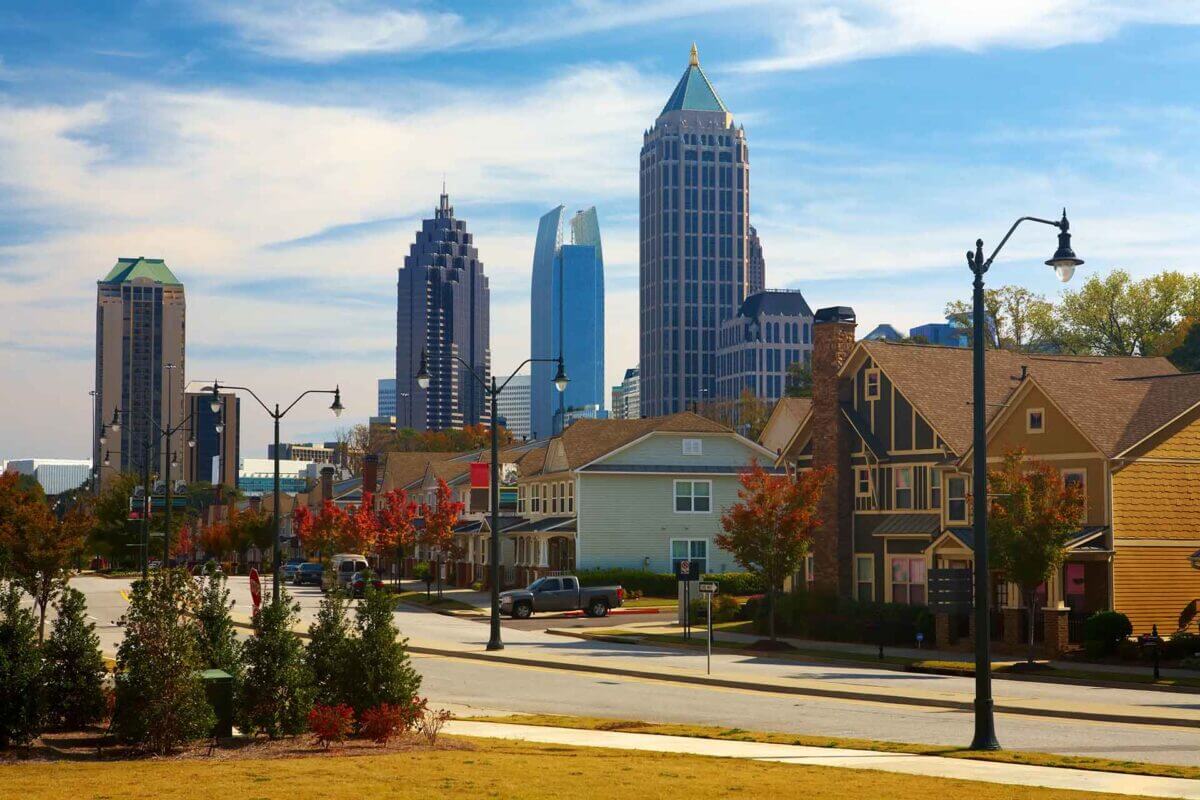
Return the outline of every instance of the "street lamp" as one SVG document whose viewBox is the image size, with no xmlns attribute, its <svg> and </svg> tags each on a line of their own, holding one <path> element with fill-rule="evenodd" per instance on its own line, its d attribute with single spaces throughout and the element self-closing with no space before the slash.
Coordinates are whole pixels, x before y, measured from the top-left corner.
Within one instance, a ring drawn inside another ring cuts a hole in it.
<svg viewBox="0 0 1200 800">
<path fill-rule="evenodd" d="M 967 251 L 967 262 L 974 276 L 972 317 L 973 325 L 973 484 L 974 591 L 976 622 L 975 629 L 975 673 L 976 683 L 974 739 L 969 747 L 974 750 L 1000 750 L 995 733 L 991 684 L 990 643 L 990 601 L 987 534 L 987 462 L 986 443 L 985 344 L 984 275 L 1018 226 L 1026 220 L 1059 228 L 1059 248 L 1045 263 L 1053 268 L 1060 281 L 1067 282 L 1073 275 L 1076 267 L 1084 263 L 1071 248 L 1069 224 L 1064 207 L 1061 220 L 1055 221 L 1033 217 L 1021 217 L 1014 223 L 989 257 L 984 260 L 982 239 L 977 240 L 974 252 Z"/>
<path fill-rule="evenodd" d="M 281 493 L 280 464 L 280 421 L 301 399 L 310 394 L 334 394 L 334 400 L 329 408 L 338 418 L 345 409 L 340 400 L 340 386 L 335 386 L 335 390 L 314 389 L 306 390 L 296 397 L 287 407 L 280 410 L 280 404 L 276 403 L 273 410 L 250 388 L 242 386 L 221 386 L 215 381 L 207 390 L 211 391 L 210 407 L 215 412 L 219 411 L 221 402 L 220 389 L 247 391 L 274 421 L 274 461 L 272 565 L 272 597 L 274 602 L 278 603 L 280 599 L 281 579 L 281 559 L 279 550 Z M 224 427 L 222 421 L 218 420 L 217 431 L 221 432 Z"/>
<path fill-rule="evenodd" d="M 569 382 L 560 353 L 559 358 L 528 358 L 519 365 L 502 384 L 497 385 L 496 376 L 491 376 L 490 387 L 487 381 L 475 371 L 474 367 L 456 355 L 451 356 L 464 366 L 477 381 L 490 399 L 491 442 L 490 487 L 491 544 L 489 549 L 491 601 L 490 632 L 487 651 L 502 650 L 499 604 L 500 565 L 499 480 L 499 444 L 497 420 L 498 414 L 498 397 L 511 380 L 525 365 L 536 362 L 557 363 L 557 371 L 552 383 L 559 392 L 564 392 Z M 423 390 L 428 389 L 431 382 L 426 353 L 423 348 L 416 378 L 417 385 Z"/>
</svg>

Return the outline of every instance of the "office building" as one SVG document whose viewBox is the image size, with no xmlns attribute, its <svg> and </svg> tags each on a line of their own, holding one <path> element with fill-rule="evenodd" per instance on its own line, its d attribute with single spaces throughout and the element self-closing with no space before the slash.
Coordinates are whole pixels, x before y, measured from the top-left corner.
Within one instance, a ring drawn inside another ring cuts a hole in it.
<svg viewBox="0 0 1200 800">
<path fill-rule="evenodd" d="M 497 409 L 503 425 L 512 435 L 518 441 L 531 437 L 531 395 L 530 391 L 531 377 L 527 375 L 514 375 L 497 398 Z"/>
<path fill-rule="evenodd" d="M 574 407 L 604 407 L 604 282 L 602 250 L 597 215 L 594 207 L 576 213 L 570 220 L 570 242 L 564 242 L 565 206 L 559 206 L 543 216 L 539 223 L 532 268 L 531 303 L 531 357 L 551 360 L 562 354 L 565 371 L 570 380 L 565 392 L 558 392 L 553 383 L 557 365 L 546 361 L 533 363 L 531 369 L 531 437 L 544 438 L 555 433 L 554 415 L 564 409 Z"/>
<path fill-rule="evenodd" d="M 377 416 L 396 416 L 397 410 L 397 405 L 396 382 L 395 378 L 382 378 L 377 380 Z"/>
<path fill-rule="evenodd" d="M 965 329 L 949 323 L 930 323 L 914 327 L 909 330 L 909 337 L 930 344 L 957 347 L 968 347 L 970 343 L 968 333 Z"/>
<path fill-rule="evenodd" d="M 704 74 L 694 45 L 688 67 L 651 129 L 644 133 L 640 159 L 640 338 L 641 416 L 658 416 L 678 412 L 715 393 L 717 336 L 722 322 L 733 317 L 752 289 L 750 273 L 749 216 L 750 204 L 748 151 L 744 130 L 738 126 Z"/>
<path fill-rule="evenodd" d="M 754 226 L 750 224 L 748 238 L 748 294 L 755 294 L 765 290 L 765 259 L 761 241 Z"/>
<path fill-rule="evenodd" d="M 46 496 L 54 496 L 80 487 L 87 483 L 92 473 L 92 462 L 85 459 L 51 459 L 33 458 L 7 460 L 0 469 L 0 474 L 10 472 L 33 477 L 39 484 Z"/>
<path fill-rule="evenodd" d="M 812 312 L 801 292 L 772 290 L 752 295 L 743 302 L 736 316 L 722 324 L 719 334 L 716 400 L 735 401 L 745 390 L 762 400 L 774 402 L 786 393 L 788 371 L 794 363 L 810 364 L 812 356 L 811 329 L 813 322 Z"/>
<path fill-rule="evenodd" d="M 96 343 L 93 463 L 102 464 L 107 458 L 111 467 L 99 469 L 102 487 L 119 472 L 141 472 L 149 445 L 149 467 L 156 475 L 166 476 L 166 450 L 155 428 L 165 429 L 184 420 L 185 328 L 185 288 L 162 259 L 120 258 L 106 276 L 97 282 Z M 171 451 L 181 455 L 187 436 L 182 432 L 173 439 Z M 123 410 L 118 431 L 110 430 L 115 409 Z"/>
<path fill-rule="evenodd" d="M 612 388 L 612 398 L 611 407 L 613 419 L 640 419 L 640 385 L 639 368 L 634 367 L 626 370 L 622 383 Z"/>
<path fill-rule="evenodd" d="M 904 337 L 892 324 L 883 323 L 878 325 L 862 338 L 867 341 L 903 341 Z"/>
<path fill-rule="evenodd" d="M 412 427 L 418 430 L 438 430 L 489 423 L 489 411 L 483 389 L 472 374 L 472 370 L 485 380 L 490 379 L 489 322 L 489 287 L 478 252 L 464 220 L 457 219 L 444 189 L 433 218 L 424 220 L 398 274 L 396 392 L 406 394 Z M 427 353 L 426 365 L 431 379 L 428 389 L 420 389 L 415 378 L 420 367 L 422 351 Z"/>
<path fill-rule="evenodd" d="M 221 390 L 221 407 L 214 413 L 211 407 L 212 395 L 209 382 L 188 382 L 185 391 L 185 405 L 189 434 L 194 443 L 183 457 L 183 479 L 188 482 L 206 482 L 231 488 L 237 487 L 237 472 L 240 459 L 240 400 L 233 390 Z"/>
<path fill-rule="evenodd" d="M 239 461 L 237 482 L 238 488 L 248 495 L 260 495 L 274 493 L 274 458 L 241 458 Z M 280 483 L 281 491 L 291 494 L 304 491 L 316 482 L 311 478 L 313 472 L 310 468 L 314 462 L 299 460 L 280 460 Z"/>
<path fill-rule="evenodd" d="M 324 464 L 332 464 L 337 462 L 338 446 L 337 442 L 315 443 L 279 443 L 279 455 L 281 459 Z M 267 457 L 272 460 L 275 456 L 275 448 L 274 444 L 267 444 Z"/>
</svg>

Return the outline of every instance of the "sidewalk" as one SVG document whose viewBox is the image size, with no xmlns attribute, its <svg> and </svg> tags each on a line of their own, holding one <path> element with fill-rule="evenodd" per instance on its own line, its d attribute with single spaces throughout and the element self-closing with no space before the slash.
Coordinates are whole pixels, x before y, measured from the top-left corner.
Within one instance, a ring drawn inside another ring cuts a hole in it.
<svg viewBox="0 0 1200 800">
<path fill-rule="evenodd" d="M 861 769 L 1020 786 L 1155 797 L 1200 799 L 1200 781 L 928 756 L 857 750 L 824 748 L 632 733 L 529 726 L 515 724 L 451 720 L 445 727 L 445 733 L 463 736 L 517 740 L 528 742 L 758 760 L 808 766 Z"/>
</svg>

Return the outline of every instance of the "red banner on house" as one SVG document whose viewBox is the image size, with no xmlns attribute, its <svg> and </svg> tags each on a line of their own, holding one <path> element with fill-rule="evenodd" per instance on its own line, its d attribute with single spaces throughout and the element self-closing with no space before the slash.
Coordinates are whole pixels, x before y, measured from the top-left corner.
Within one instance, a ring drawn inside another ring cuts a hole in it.
<svg viewBox="0 0 1200 800">
<path fill-rule="evenodd" d="M 471 488 L 489 488 L 490 484 L 490 463 L 486 462 L 472 462 L 470 466 Z"/>
</svg>

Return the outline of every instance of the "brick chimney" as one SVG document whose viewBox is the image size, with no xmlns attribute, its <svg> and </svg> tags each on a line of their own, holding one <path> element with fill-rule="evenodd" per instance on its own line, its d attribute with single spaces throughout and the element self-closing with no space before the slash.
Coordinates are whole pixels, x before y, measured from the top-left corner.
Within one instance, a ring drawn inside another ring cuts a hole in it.
<svg viewBox="0 0 1200 800">
<path fill-rule="evenodd" d="M 812 408 L 813 418 L 813 467 L 831 467 L 833 474 L 826 486 L 817 510 L 822 523 L 815 534 L 813 544 L 815 587 L 820 590 L 847 596 L 852 595 L 853 541 L 852 521 L 853 501 L 853 476 L 850 468 L 851 430 L 841 411 L 841 403 L 850 399 L 849 386 L 836 377 L 855 345 L 856 317 L 852 308 L 840 306 L 819 309 L 814 317 L 812 366 L 813 384 Z"/>
<path fill-rule="evenodd" d="M 326 500 L 332 500 L 333 492 L 333 478 L 335 471 L 333 466 L 323 466 L 320 471 L 320 493 L 322 502 Z"/>
<path fill-rule="evenodd" d="M 378 487 L 378 478 L 379 458 L 378 454 L 371 453 L 364 456 L 364 460 L 362 478 L 362 491 L 365 493 L 376 494 Z"/>
</svg>

